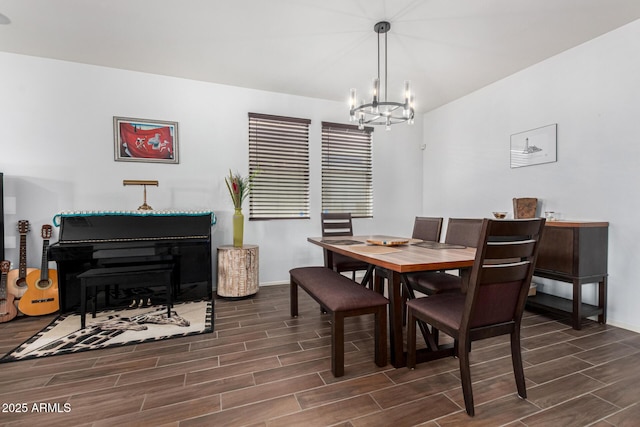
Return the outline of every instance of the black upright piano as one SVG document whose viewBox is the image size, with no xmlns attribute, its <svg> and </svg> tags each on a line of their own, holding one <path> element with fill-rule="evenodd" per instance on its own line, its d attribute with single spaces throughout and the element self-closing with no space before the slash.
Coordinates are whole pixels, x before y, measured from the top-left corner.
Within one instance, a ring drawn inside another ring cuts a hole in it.
<svg viewBox="0 0 640 427">
<path fill-rule="evenodd" d="M 115 213 L 77 213 L 61 214 L 54 216 L 54 224 L 60 226 L 58 241 L 49 247 L 49 259 L 57 262 L 60 309 L 62 313 L 77 310 L 80 302 L 80 281 L 76 276 L 90 269 L 114 266 L 150 264 L 171 261 L 176 267 L 180 288 L 187 284 L 197 287 L 210 298 L 212 290 L 211 226 L 216 220 L 212 212 L 168 213 L 161 212 Z"/>
</svg>

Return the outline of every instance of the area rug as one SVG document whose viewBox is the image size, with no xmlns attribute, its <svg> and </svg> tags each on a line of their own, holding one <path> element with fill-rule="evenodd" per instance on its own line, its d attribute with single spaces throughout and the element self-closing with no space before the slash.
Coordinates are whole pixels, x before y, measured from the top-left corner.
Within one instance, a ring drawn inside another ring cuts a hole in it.
<svg viewBox="0 0 640 427">
<path fill-rule="evenodd" d="M 86 329 L 80 329 L 80 315 L 75 313 L 64 314 L 59 316 L 49 325 L 25 342 L 1 358 L 0 362 L 8 362 L 119 346 L 128 345 L 212 332 L 212 318 L 211 301 L 192 301 L 173 304 L 171 317 L 167 316 L 166 306 L 158 305 L 136 308 L 125 308 L 101 311 L 93 319 L 90 312 L 86 317 Z"/>
</svg>

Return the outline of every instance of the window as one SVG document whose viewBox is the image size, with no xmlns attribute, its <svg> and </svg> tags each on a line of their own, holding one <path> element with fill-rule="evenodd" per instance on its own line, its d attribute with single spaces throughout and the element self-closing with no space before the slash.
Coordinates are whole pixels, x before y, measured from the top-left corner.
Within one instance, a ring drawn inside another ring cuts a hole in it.
<svg viewBox="0 0 640 427">
<path fill-rule="evenodd" d="M 249 173 L 254 176 L 252 189 L 250 193 L 250 220 L 309 218 L 309 128 L 310 120 L 304 119 L 249 113 Z"/>
<path fill-rule="evenodd" d="M 373 130 L 370 126 L 361 131 L 355 126 L 323 122 L 322 127 L 322 212 L 350 212 L 353 217 L 373 217 L 373 212 L 372 157 L 371 134 Z"/>
</svg>

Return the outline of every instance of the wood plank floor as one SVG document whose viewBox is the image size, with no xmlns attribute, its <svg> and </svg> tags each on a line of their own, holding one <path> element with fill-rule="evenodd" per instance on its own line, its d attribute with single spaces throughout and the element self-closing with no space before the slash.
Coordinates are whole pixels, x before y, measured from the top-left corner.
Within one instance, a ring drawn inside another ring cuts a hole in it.
<svg viewBox="0 0 640 427">
<path fill-rule="evenodd" d="M 476 416 L 470 419 L 464 411 L 456 359 L 450 358 L 418 365 L 415 370 L 376 367 L 373 361 L 372 316 L 350 319 L 346 326 L 346 358 L 345 376 L 336 380 L 330 373 L 329 344 L 330 326 L 327 315 L 321 315 L 317 305 L 301 291 L 299 318 L 290 319 L 288 286 L 263 286 L 254 298 L 234 301 L 215 299 L 215 333 L 140 345 L 25 361 L 0 364 L 0 424 L 9 426 L 58 425 L 115 426 L 119 425 L 180 426 L 401 426 L 422 425 L 430 427 L 463 425 L 484 426 L 639 426 L 640 414 L 640 334 L 588 321 L 580 332 L 572 329 L 566 323 L 537 313 L 526 313 L 523 341 L 528 400 L 517 398 L 507 337 L 473 343 L 472 370 Z M 0 352 L 7 352 L 50 322 L 54 316 L 20 318 L 0 325 Z M 32 403 L 59 404 L 60 412 L 37 412 Z M 27 413 L 16 413 L 11 404 L 27 404 Z"/>
</svg>

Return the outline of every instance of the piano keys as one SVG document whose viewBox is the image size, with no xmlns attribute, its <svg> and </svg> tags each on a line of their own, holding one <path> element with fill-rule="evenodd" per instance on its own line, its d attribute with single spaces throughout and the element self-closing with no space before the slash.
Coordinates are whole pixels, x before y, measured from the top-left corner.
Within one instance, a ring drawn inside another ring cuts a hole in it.
<svg viewBox="0 0 640 427">
<path fill-rule="evenodd" d="M 92 268 L 105 268 L 111 266 L 128 266 L 172 262 L 176 264 L 176 272 L 180 289 L 185 285 L 195 285 L 203 296 L 212 297 L 212 270 L 211 227 L 215 222 L 215 216 L 211 211 L 189 212 L 159 211 L 131 212 L 94 212 L 62 213 L 54 217 L 54 224 L 60 226 L 59 241 L 49 246 L 49 259 L 57 262 L 60 309 L 61 313 L 77 310 L 80 303 L 80 281 L 76 276 Z"/>
</svg>

